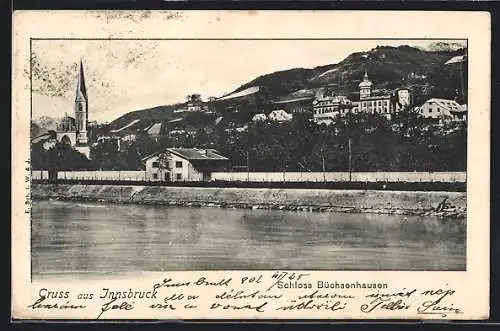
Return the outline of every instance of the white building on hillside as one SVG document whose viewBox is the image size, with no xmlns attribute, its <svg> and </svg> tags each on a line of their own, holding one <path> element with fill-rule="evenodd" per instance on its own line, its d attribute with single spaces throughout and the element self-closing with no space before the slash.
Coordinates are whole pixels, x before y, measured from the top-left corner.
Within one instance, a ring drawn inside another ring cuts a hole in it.
<svg viewBox="0 0 500 331">
<path fill-rule="evenodd" d="M 263 113 L 257 113 L 259 114 L 255 114 L 252 119 L 253 122 L 262 122 L 267 120 L 267 116 Z"/>
<path fill-rule="evenodd" d="M 181 148 L 168 148 L 163 151 L 151 154 L 142 159 L 146 166 L 146 179 L 157 181 L 204 181 L 211 180 L 211 173 L 217 171 L 226 171 L 230 166 L 230 160 L 222 155 L 217 151 L 213 149 Z"/>
<path fill-rule="evenodd" d="M 433 98 L 428 100 L 417 109 L 421 116 L 428 119 L 432 119 L 440 121 L 465 121 L 467 118 L 467 108 L 459 104 L 453 100 L 441 99 L 437 98 Z"/>
<path fill-rule="evenodd" d="M 292 120 L 293 119 L 293 115 L 288 113 L 285 111 L 281 109 L 277 109 L 279 110 L 274 110 L 268 115 L 268 119 L 271 121 L 282 122 L 287 122 Z"/>
<path fill-rule="evenodd" d="M 323 87 L 318 91 L 315 99 L 312 104 L 313 104 L 313 118 L 316 123 L 329 125 L 334 121 L 336 117 L 345 115 L 345 114 L 349 113 L 354 106 L 351 100 L 350 100 L 345 96 L 325 96 Z"/>
</svg>

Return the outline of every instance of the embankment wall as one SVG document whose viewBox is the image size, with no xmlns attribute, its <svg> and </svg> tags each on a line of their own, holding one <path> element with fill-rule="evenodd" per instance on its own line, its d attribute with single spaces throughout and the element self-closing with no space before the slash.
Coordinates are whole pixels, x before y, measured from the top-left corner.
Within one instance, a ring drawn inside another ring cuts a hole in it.
<svg viewBox="0 0 500 331">
<path fill-rule="evenodd" d="M 212 172 L 212 180 L 229 181 L 274 182 L 321 182 L 325 181 L 330 182 L 346 182 L 350 181 L 357 182 L 433 182 L 466 183 L 466 172 L 352 172 L 350 175 L 349 172 L 270 172 Z M 150 181 L 154 180 L 146 175 L 146 171 L 59 171 L 57 175 L 58 179 L 104 180 L 111 180 L 134 181 L 140 180 Z M 40 170 L 33 170 L 31 173 L 31 179 L 49 179 L 48 171 Z"/>
<path fill-rule="evenodd" d="M 89 185 L 43 184 L 37 183 L 32 185 L 31 192 L 32 199 L 37 200 L 51 199 L 121 203 L 187 206 L 200 206 L 230 208 L 272 209 L 322 211 L 353 212 L 366 212 L 396 214 L 412 214 L 423 215 L 430 214 L 461 217 L 466 215 L 466 193 L 460 192 L 417 192 L 354 190 L 298 189 L 219 188 L 204 188 L 182 187 L 103 185 Z M 438 205 L 446 198 L 447 203 L 445 207 L 437 209 Z"/>
</svg>

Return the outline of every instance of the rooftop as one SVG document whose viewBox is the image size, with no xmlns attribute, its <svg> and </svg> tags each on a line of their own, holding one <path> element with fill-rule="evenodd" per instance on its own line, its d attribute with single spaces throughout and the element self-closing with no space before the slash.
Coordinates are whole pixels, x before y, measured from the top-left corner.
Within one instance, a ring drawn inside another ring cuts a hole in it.
<svg viewBox="0 0 500 331">
<path fill-rule="evenodd" d="M 433 98 L 426 101 L 428 103 L 435 103 L 442 107 L 447 109 L 450 111 L 460 111 L 465 112 L 467 108 L 465 108 L 453 100 L 443 99 L 437 98 Z"/>
<path fill-rule="evenodd" d="M 190 161 L 195 160 L 224 160 L 226 161 L 230 159 L 224 157 L 221 153 L 214 149 L 209 149 L 187 148 L 168 148 L 164 150 L 164 151 L 172 153 Z M 144 161 L 159 154 L 163 151 L 161 151 L 149 155 L 141 159 Z"/>
<path fill-rule="evenodd" d="M 362 87 L 371 87 L 373 85 L 371 81 L 369 80 L 367 72 L 365 72 L 363 80 L 359 85 L 360 89 Z"/>
<path fill-rule="evenodd" d="M 167 150 L 184 158 L 190 160 L 202 160 L 206 159 L 219 160 L 229 160 L 220 154 L 217 150 L 213 149 L 209 149 L 187 148 L 169 148 Z"/>
<path fill-rule="evenodd" d="M 301 97 L 297 98 L 289 99 L 274 101 L 275 104 L 283 104 L 296 102 L 301 101 L 309 101 L 313 99 L 315 97 L 311 96 L 309 97 Z"/>
</svg>

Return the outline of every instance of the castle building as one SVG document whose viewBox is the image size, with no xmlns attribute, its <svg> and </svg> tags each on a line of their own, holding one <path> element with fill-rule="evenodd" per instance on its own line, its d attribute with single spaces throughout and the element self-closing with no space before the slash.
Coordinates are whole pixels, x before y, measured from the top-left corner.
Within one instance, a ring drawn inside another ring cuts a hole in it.
<svg viewBox="0 0 500 331">
<path fill-rule="evenodd" d="M 316 97 L 312 104 L 313 106 L 313 118 L 316 123 L 320 124 L 324 124 L 328 125 L 334 122 L 334 119 L 339 116 L 343 116 L 350 112 L 353 107 L 353 103 L 345 96 L 325 96 L 325 92 L 324 88 L 320 88 L 316 93 Z"/>
<path fill-rule="evenodd" d="M 379 114 L 385 116 L 390 119 L 392 115 L 408 108 L 411 103 L 411 91 L 407 88 L 403 87 L 395 90 L 388 94 L 380 95 L 374 95 L 372 92 L 373 83 L 369 79 L 367 72 L 365 72 L 363 79 L 359 85 L 359 102 L 356 102 L 353 108 L 353 112 L 363 112 L 373 114 Z"/>
<path fill-rule="evenodd" d="M 90 154 L 90 150 L 88 142 L 88 99 L 85 81 L 83 65 L 82 61 L 80 61 L 79 72 L 77 82 L 76 96 L 74 102 L 74 117 L 72 117 L 67 115 L 58 123 L 56 132 L 57 134 L 57 140 L 63 143 L 68 144 L 75 148 L 75 149 L 89 158 Z"/>
</svg>

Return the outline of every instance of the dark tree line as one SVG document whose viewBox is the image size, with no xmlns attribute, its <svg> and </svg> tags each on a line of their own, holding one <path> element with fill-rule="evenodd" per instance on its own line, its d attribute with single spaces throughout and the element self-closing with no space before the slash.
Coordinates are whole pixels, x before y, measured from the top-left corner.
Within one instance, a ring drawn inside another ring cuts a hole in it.
<svg viewBox="0 0 500 331">
<path fill-rule="evenodd" d="M 31 149 L 31 167 L 35 170 L 47 170 L 51 178 L 55 178 L 58 171 L 73 170 L 83 170 L 90 169 L 93 167 L 90 161 L 82 154 L 77 151 L 69 145 L 58 142 L 48 149 L 43 148 L 43 143 L 32 144 Z"/>
<path fill-rule="evenodd" d="M 91 147 L 91 160 L 86 160 L 84 156 L 66 146 L 59 143 L 53 148 L 47 151 L 35 144 L 32 149 L 32 164 L 34 168 L 69 170 L 141 170 L 144 166 L 141 160 L 144 156 L 168 147 L 184 147 L 215 148 L 230 159 L 233 166 L 249 167 L 250 171 L 267 171 L 271 172 L 292 171 L 348 171 L 350 166 L 352 171 L 466 171 L 467 132 L 465 123 L 437 124 L 427 123 L 416 114 L 410 113 L 402 113 L 389 120 L 378 115 L 362 114 L 350 114 L 331 125 L 318 125 L 310 121 L 307 115 L 296 115 L 291 122 L 283 123 L 261 122 L 248 124 L 247 130 L 238 130 L 222 125 L 193 128 L 174 134 L 163 134 L 155 140 L 144 133 L 138 134 L 135 141 L 121 141 L 119 149 L 117 140 L 111 139 L 103 141 Z"/>
<path fill-rule="evenodd" d="M 461 171 L 466 169 L 466 149 L 467 141 L 466 126 L 458 124 L 446 125 L 430 125 L 423 122 L 413 115 L 403 115 L 390 121 L 380 116 L 361 114 L 347 117 L 330 126 L 320 125 L 297 119 L 288 124 L 259 123 L 250 127 L 248 131 L 240 134 L 221 132 L 216 144 L 221 152 L 229 156 L 233 163 L 244 166 L 248 163 L 251 171 L 349 171 L 349 139 L 351 143 L 351 170 L 356 171 Z"/>
</svg>

